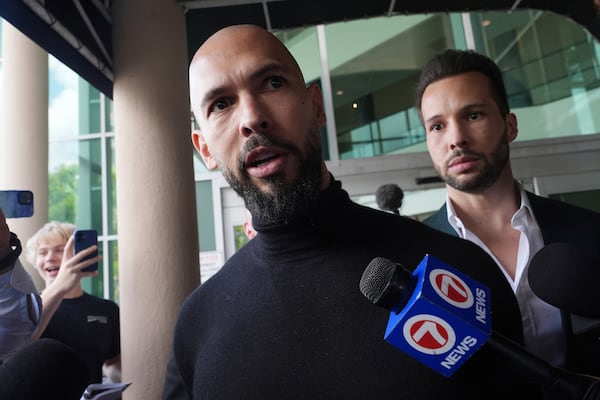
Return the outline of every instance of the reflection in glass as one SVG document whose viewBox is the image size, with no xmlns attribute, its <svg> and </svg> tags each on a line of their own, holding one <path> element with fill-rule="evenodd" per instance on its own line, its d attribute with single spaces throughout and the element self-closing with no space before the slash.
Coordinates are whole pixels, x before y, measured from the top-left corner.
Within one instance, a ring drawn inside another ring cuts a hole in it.
<svg viewBox="0 0 600 400">
<path fill-rule="evenodd" d="M 448 48 L 466 48 L 466 43 L 474 43 L 475 49 L 497 61 L 504 74 L 511 107 L 519 118 L 521 141 L 594 133 L 600 130 L 600 114 L 592 112 L 600 107 L 599 44 L 581 27 L 559 15 L 540 11 L 523 10 L 511 12 L 469 13 L 471 31 L 463 25 L 462 14 L 439 14 L 385 17 L 326 25 L 327 60 L 321 64 L 329 68 L 340 159 L 370 157 L 391 153 L 424 151 L 424 133 L 414 105 L 414 88 L 423 64 L 434 55 Z M 299 64 L 308 66 L 308 80 L 317 82 L 323 75 L 315 71 L 314 55 L 318 53 L 318 44 L 314 43 L 313 27 L 304 32 L 294 31 L 287 39 L 294 55 L 305 57 L 309 48 L 314 53 L 307 63 L 302 57 Z"/>
</svg>

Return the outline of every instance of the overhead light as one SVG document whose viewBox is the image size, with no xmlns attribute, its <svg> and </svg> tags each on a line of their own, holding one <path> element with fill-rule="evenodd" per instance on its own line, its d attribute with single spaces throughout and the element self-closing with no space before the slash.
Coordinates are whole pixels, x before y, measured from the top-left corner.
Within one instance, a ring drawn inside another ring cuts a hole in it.
<svg viewBox="0 0 600 400">
<path fill-rule="evenodd" d="M 336 93 L 336 95 L 340 96 L 344 94 L 344 91 L 342 90 L 337 90 Z"/>
<path fill-rule="evenodd" d="M 355 109 L 357 109 L 358 108 L 358 104 L 355 102 L 352 103 L 352 108 Z"/>
<path fill-rule="evenodd" d="M 492 21 L 489 19 L 484 19 L 483 21 L 482 19 L 481 25 L 484 27 L 489 27 L 487 26 L 491 25 Z"/>
</svg>

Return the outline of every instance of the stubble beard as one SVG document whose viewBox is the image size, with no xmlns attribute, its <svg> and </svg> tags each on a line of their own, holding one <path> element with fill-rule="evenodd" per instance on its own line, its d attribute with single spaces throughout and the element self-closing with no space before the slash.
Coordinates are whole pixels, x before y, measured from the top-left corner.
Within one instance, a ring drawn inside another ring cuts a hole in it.
<svg viewBox="0 0 600 400">
<path fill-rule="evenodd" d="M 243 167 L 245 154 L 256 147 L 273 145 L 293 151 L 298 153 L 298 150 L 286 144 L 277 142 L 263 135 L 257 135 L 250 138 L 246 144 L 238 162 L 238 175 L 234 174 L 232 170 L 221 168 L 223 176 L 235 192 L 244 199 L 245 205 L 252 215 L 254 221 L 258 221 L 262 224 L 276 224 L 288 222 L 308 213 L 314 206 L 319 196 L 322 183 L 322 159 L 318 128 L 315 123 L 311 128 L 304 143 L 305 157 L 296 179 L 289 183 L 285 181 L 285 177 L 279 174 L 273 175 L 265 179 L 270 189 L 269 193 L 263 192 L 252 183 L 247 173 Z"/>
<path fill-rule="evenodd" d="M 488 188 L 496 182 L 509 160 L 509 143 L 506 134 L 506 127 L 502 138 L 488 158 L 485 154 L 473 152 L 468 150 L 456 150 L 453 154 L 452 158 L 464 155 L 470 155 L 475 156 L 482 160 L 484 164 L 482 170 L 477 174 L 469 179 L 461 179 L 460 176 L 451 176 L 439 170 L 442 169 L 438 167 L 438 173 L 444 182 L 449 186 L 457 190 L 468 193 L 474 193 Z M 447 161 L 444 165 L 444 171 L 447 171 Z"/>
</svg>

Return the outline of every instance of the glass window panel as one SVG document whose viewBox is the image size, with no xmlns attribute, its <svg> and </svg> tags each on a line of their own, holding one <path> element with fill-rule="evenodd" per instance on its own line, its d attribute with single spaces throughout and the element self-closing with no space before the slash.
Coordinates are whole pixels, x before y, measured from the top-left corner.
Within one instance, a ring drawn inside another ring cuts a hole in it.
<svg viewBox="0 0 600 400">
<path fill-rule="evenodd" d="M 73 223 L 79 227 L 94 229 L 102 236 L 102 192 L 100 148 L 100 139 L 91 140 L 50 142 L 49 147 L 49 219 Z"/>
<path fill-rule="evenodd" d="M 79 77 L 79 93 L 78 97 L 79 101 L 79 134 L 95 134 L 101 131 L 100 121 L 101 121 L 100 97 L 100 92 L 83 79 Z"/>
<path fill-rule="evenodd" d="M 49 195 L 48 216 L 49 220 L 56 220 L 66 222 L 75 223 L 76 215 L 76 204 L 78 180 L 77 141 L 69 141 L 67 142 L 55 142 L 49 144 Z"/>
<path fill-rule="evenodd" d="M 599 59 L 597 42 L 578 25 L 559 15 L 537 11 L 517 11 L 510 14 L 503 12 L 473 13 L 472 18 L 478 51 L 485 53 L 497 62 L 503 71 L 512 110 L 518 115 L 520 140 L 532 140 L 553 137 L 597 133 L 600 129 L 600 122 L 592 111 L 600 106 L 599 75 L 598 71 Z"/>
<path fill-rule="evenodd" d="M 199 236 L 199 243 L 200 251 L 216 251 L 215 224 L 213 206 L 212 181 L 208 181 L 200 181 L 196 182 L 196 198 L 197 220 Z"/>
<path fill-rule="evenodd" d="M 109 240 L 108 243 L 108 254 L 107 254 L 109 262 L 109 298 L 113 300 L 118 303 L 120 298 L 119 285 L 119 276 L 118 271 L 119 267 L 118 258 L 118 244 L 117 240 Z"/>
<path fill-rule="evenodd" d="M 64 65 L 50 54 L 48 58 L 49 78 L 49 100 L 48 109 L 49 139 L 76 137 L 78 134 L 78 121 L 86 117 L 86 115 L 79 115 L 79 105 L 78 101 L 79 91 L 79 79 L 76 73 Z"/>
<path fill-rule="evenodd" d="M 107 186 L 106 190 L 107 196 L 107 203 L 106 208 L 108 215 L 108 235 L 116 235 L 118 231 L 117 207 L 116 180 L 115 149 L 115 141 L 113 137 L 106 138 L 107 148 L 106 154 L 107 158 L 106 162 L 107 174 Z"/>
<path fill-rule="evenodd" d="M 102 226 L 102 170 L 100 144 L 100 139 L 95 139 L 91 140 L 80 140 L 78 145 L 79 149 L 79 160 L 77 194 L 77 208 L 76 222 L 77 227 L 96 229 L 99 235 L 103 235 Z"/>
<path fill-rule="evenodd" d="M 104 117 L 105 125 L 105 132 L 114 132 L 114 120 L 113 103 L 110 99 L 110 98 L 103 96 L 105 105 L 104 107 L 105 111 Z"/>
</svg>

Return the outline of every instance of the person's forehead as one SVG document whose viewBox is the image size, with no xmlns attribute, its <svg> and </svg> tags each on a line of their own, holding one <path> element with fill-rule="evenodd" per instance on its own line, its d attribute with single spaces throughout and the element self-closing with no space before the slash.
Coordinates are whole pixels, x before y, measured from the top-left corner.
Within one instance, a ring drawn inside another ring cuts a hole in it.
<svg viewBox="0 0 600 400">
<path fill-rule="evenodd" d="M 64 239 L 63 241 L 60 237 L 54 236 L 50 236 L 39 242 L 38 247 L 38 249 L 48 249 L 60 247 L 64 246 L 65 244 Z"/>
<path fill-rule="evenodd" d="M 277 39 L 261 35 L 250 35 L 248 36 L 238 36 L 226 37 L 221 41 L 215 40 L 209 43 L 197 53 L 192 63 L 192 69 L 198 69 L 211 68 L 225 71 L 238 68 L 245 65 L 252 65 L 258 63 L 264 63 L 273 62 L 285 66 L 293 67 L 294 63 L 282 44 L 278 43 Z"/>
<path fill-rule="evenodd" d="M 193 107 L 199 106 L 217 91 L 231 89 L 232 85 L 248 82 L 251 77 L 259 77 L 259 71 L 280 71 L 277 73 L 289 73 L 288 78 L 297 77 L 297 81 L 303 81 L 302 74 L 292 56 L 278 39 L 267 32 L 253 30 L 249 30 L 247 35 L 243 35 L 244 30 L 239 30 L 230 35 L 217 36 L 208 40 L 197 52 L 190 67 L 190 84 L 191 98 Z"/>
</svg>

